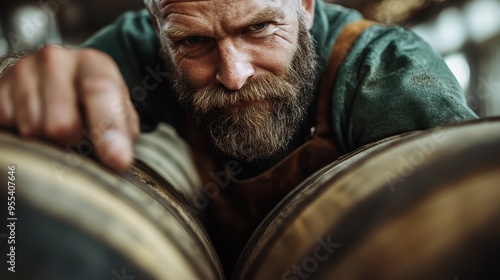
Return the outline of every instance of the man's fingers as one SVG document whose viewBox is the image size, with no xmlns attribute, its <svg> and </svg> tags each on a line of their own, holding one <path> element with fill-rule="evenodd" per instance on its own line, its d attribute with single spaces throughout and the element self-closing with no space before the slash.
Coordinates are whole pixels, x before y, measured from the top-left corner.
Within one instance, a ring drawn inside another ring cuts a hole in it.
<svg viewBox="0 0 500 280">
<path fill-rule="evenodd" d="M 27 137 L 39 135 L 42 115 L 42 107 L 40 103 L 38 77 L 29 74 L 36 66 L 34 57 L 27 57 L 24 59 L 19 61 L 16 66 L 9 70 L 9 75 L 11 75 L 12 81 L 10 89 L 14 106 L 15 122 L 18 129 L 21 135 Z"/>
<path fill-rule="evenodd" d="M 114 169 L 121 170 L 129 166 L 132 161 L 132 137 L 129 130 L 127 122 L 129 117 L 128 105 L 125 101 L 125 96 L 129 93 L 123 92 L 124 84 L 117 66 L 107 56 L 90 50 L 79 58 L 89 61 L 88 63 L 80 63 L 79 75 L 80 79 L 78 88 L 80 92 L 80 97 L 84 112 L 86 116 L 87 127 L 92 131 L 91 135 L 97 156 L 105 163 Z M 99 60 L 101 63 L 89 63 L 93 60 Z M 108 64 L 105 68 L 102 64 Z M 104 72 L 100 69 L 108 69 Z"/>
<path fill-rule="evenodd" d="M 76 145 L 79 140 L 83 139 L 83 125 L 79 110 L 77 94 L 75 88 L 74 79 L 68 79 L 67 73 L 74 70 L 74 66 L 69 57 L 69 53 L 63 49 L 52 46 L 48 46 L 39 51 L 37 58 L 37 62 L 43 83 L 40 90 L 43 92 L 41 102 L 44 109 L 44 113 L 42 126 L 44 136 L 49 139 L 54 140 L 67 145 Z"/>
<path fill-rule="evenodd" d="M 8 70 L 0 80 L 0 127 L 16 127 L 22 136 L 40 136 L 67 145 L 77 146 L 84 139 L 92 139 L 93 151 L 102 162 L 119 171 L 129 166 L 133 159 L 132 146 L 139 133 L 139 120 L 136 112 L 130 101 L 127 87 L 115 62 L 107 55 L 97 50 L 87 49 L 72 51 L 48 45 L 30 56 L 24 57 Z"/>
<path fill-rule="evenodd" d="M 116 86 L 108 80 L 104 80 L 97 78 L 87 78 L 86 85 L 82 86 L 82 90 L 84 94 L 82 102 L 86 112 L 87 127 L 93 131 L 92 138 L 97 156 L 104 162 L 114 168 L 120 170 L 126 168 L 132 162 L 132 140 L 128 132 L 125 115 L 121 114 L 116 114 L 115 110 L 116 106 L 123 106 L 121 101 L 122 97 Z"/>
</svg>

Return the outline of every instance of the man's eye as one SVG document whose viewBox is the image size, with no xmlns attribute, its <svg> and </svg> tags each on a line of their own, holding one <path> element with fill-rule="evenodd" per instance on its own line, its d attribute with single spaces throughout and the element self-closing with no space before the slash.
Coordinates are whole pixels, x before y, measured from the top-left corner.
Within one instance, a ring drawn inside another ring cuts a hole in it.
<svg viewBox="0 0 500 280">
<path fill-rule="evenodd" d="M 256 24 L 249 27 L 249 30 L 252 31 L 258 31 L 262 30 L 268 26 L 269 24 L 268 22 L 264 22 L 262 23 Z"/>
<path fill-rule="evenodd" d="M 194 45 L 198 44 L 203 41 L 203 38 L 202 37 L 194 36 L 192 37 L 187 38 L 184 40 L 187 45 Z"/>
</svg>

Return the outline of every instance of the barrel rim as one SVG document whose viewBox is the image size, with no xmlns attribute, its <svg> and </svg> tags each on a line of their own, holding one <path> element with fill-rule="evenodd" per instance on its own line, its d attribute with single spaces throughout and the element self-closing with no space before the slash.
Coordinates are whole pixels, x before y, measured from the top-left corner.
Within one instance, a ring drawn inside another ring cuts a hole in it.
<svg viewBox="0 0 500 280">
<path fill-rule="evenodd" d="M 437 131 L 449 131 L 456 127 L 469 127 L 478 124 L 496 123 L 500 121 L 500 116 L 473 120 L 450 124 L 423 130 L 412 131 L 389 137 L 363 146 L 350 153 L 344 155 L 337 160 L 326 166 L 293 189 L 289 194 L 274 207 L 258 226 L 245 246 L 243 251 L 239 258 L 233 274 L 233 279 L 237 279 L 241 274 L 249 272 L 247 276 L 251 279 L 253 267 L 258 267 L 261 260 L 257 257 L 264 252 L 269 250 L 269 246 L 274 243 L 276 236 L 280 235 L 285 229 L 279 226 L 273 230 L 271 236 L 266 239 L 265 244 L 259 249 L 258 253 L 254 253 L 255 249 L 254 246 L 265 234 L 276 221 L 280 220 L 283 210 L 289 208 L 298 198 L 305 188 L 312 184 L 323 174 L 334 167 L 367 150 L 378 145 L 388 143 L 384 147 L 369 155 L 373 157 L 395 147 L 422 137 L 431 135 Z M 321 195 L 327 185 L 356 167 L 365 163 L 369 159 L 363 158 L 335 174 L 323 183 L 323 188 L 314 189 L 312 194 L 308 194 L 307 198 L 303 199 L 283 218 L 281 217 L 279 224 L 283 224 L 292 219 L 297 213 L 302 211 L 300 205 L 307 205 L 315 198 Z M 249 265 L 248 260 L 253 253 L 256 257 L 255 262 Z M 404 138 L 404 142 L 395 140 Z"/>
<path fill-rule="evenodd" d="M 80 176 L 85 177 L 99 185 L 104 187 L 102 191 L 109 194 L 116 194 L 113 190 L 117 188 L 113 183 L 120 182 L 129 185 L 133 185 L 136 193 L 141 193 L 141 196 L 148 197 L 157 204 L 162 205 L 158 201 L 142 188 L 136 188 L 137 184 L 130 178 L 135 176 L 129 173 L 130 177 L 125 176 L 126 172 L 116 172 L 101 163 L 93 156 L 79 156 L 81 161 L 74 169 Z M 16 148 L 28 157 L 31 153 L 42 160 L 43 158 L 48 162 L 55 162 L 61 165 L 67 163 L 65 159 L 67 155 L 61 146 L 49 141 L 42 139 L 20 139 L 13 131 L 9 130 L 4 131 L 0 130 L 0 144 L 4 144 L 11 149 Z M 145 210 L 139 206 L 137 201 L 123 193 L 119 193 L 117 198 L 124 199 L 123 202 L 136 211 L 142 209 L 137 213 L 141 213 L 146 221 L 151 224 L 155 224 L 156 220 L 151 210 Z M 94 238 L 99 237 L 93 232 L 89 232 L 86 227 L 79 224 L 64 215 L 57 214 L 56 218 L 84 231 Z M 166 230 L 163 225 L 157 230 L 162 233 L 164 239 L 174 244 L 176 239 Z M 132 261 L 135 259 L 131 255 L 112 244 L 112 249 L 122 254 L 127 259 Z M 173 206 L 166 208 L 162 204 L 163 212 L 170 213 L 171 218 L 177 220 L 181 219 L 176 215 L 177 211 L 172 213 Z M 215 277 L 223 275 L 221 269 L 214 269 L 211 261 L 212 271 Z M 179 252 L 186 258 L 185 246 L 177 248 Z M 207 276 L 202 274 L 200 268 L 190 272 L 199 276 Z M 192 240 L 198 242 L 198 238 L 192 238 L 192 228 L 186 231 Z M 199 248 L 196 250 L 203 254 L 207 253 Z M 142 270 L 145 267 L 135 262 Z M 184 223 L 179 224 L 186 230 Z M 99 174 L 105 177 L 96 176 Z M 204 227 L 200 223 L 200 228 Z M 195 267 L 199 268 L 197 264 Z M 180 203 L 179 205 L 185 206 Z"/>
<path fill-rule="evenodd" d="M 175 220 L 182 221 L 180 224 L 192 238 L 192 240 L 198 244 L 197 248 L 202 248 L 204 249 L 199 251 L 212 261 L 210 263 L 214 272 L 218 272 L 219 278 L 223 277 L 222 266 L 216 253 L 212 242 L 201 220 L 189 210 L 184 203 L 188 203 L 184 199 L 170 183 L 151 168 L 151 166 L 140 159 L 136 159 L 133 167 L 139 167 L 139 170 L 144 171 L 150 171 L 145 173 L 150 179 L 154 180 L 156 185 L 160 187 L 168 190 L 169 198 L 173 200 L 177 207 L 165 202 L 156 200 L 161 204 L 175 213 Z M 134 174 L 127 173 L 130 177 L 131 180 L 139 180 L 136 178 L 131 178 L 137 176 Z M 178 209 L 178 207 L 183 209 L 183 212 Z M 135 185 L 142 189 L 141 185 Z M 152 191 L 144 189 L 147 192 Z M 193 227 L 194 224 L 198 227 Z"/>
</svg>

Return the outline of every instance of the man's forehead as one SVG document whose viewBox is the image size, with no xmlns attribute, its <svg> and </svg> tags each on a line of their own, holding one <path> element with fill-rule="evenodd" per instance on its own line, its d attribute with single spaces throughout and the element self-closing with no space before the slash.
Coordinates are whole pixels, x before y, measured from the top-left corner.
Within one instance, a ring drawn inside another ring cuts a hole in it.
<svg viewBox="0 0 500 280">
<path fill-rule="evenodd" d="M 168 27 L 178 26 L 193 27 L 197 25 L 199 27 L 204 26 L 213 30 L 219 30 L 223 29 L 230 30 L 235 30 L 243 27 L 247 24 L 255 24 L 259 21 L 275 20 L 279 22 L 289 15 L 291 6 L 286 4 L 296 0 L 233 0 L 229 1 L 225 0 L 157 0 L 159 13 L 160 18 L 169 22 Z"/>
<path fill-rule="evenodd" d="M 165 6 L 169 4 L 180 2 L 209 2 L 212 0 L 162 0 L 158 1 L 160 7 Z"/>
<path fill-rule="evenodd" d="M 190 4 L 200 3 L 204 3 L 208 4 L 212 3 L 227 6 L 231 6 L 236 8 L 251 5 L 261 4 L 261 5 L 265 4 L 278 7 L 295 0 L 229 0 L 231 1 L 223 0 L 153 0 L 158 4 L 158 8 L 161 9 L 173 4 L 192 3 Z"/>
</svg>

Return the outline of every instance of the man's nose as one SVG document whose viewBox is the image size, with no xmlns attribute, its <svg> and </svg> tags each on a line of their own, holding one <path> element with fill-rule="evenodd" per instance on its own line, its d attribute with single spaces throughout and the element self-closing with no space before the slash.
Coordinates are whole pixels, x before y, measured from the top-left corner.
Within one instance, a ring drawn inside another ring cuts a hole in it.
<svg viewBox="0 0 500 280">
<path fill-rule="evenodd" d="M 239 48 L 229 41 L 219 43 L 219 63 L 217 71 L 216 80 L 223 85 L 229 90 L 237 90 L 241 89 L 248 79 L 254 75 L 255 71 L 250 55 L 240 48 Z"/>
</svg>

